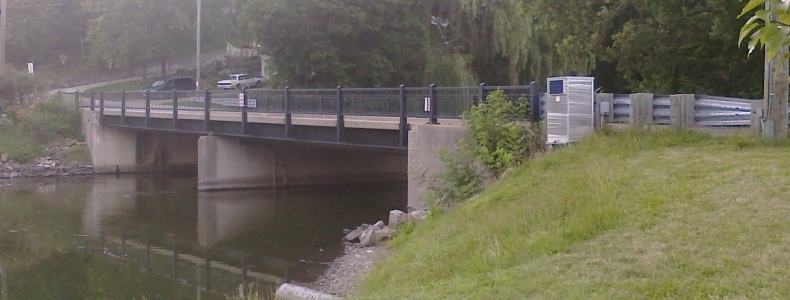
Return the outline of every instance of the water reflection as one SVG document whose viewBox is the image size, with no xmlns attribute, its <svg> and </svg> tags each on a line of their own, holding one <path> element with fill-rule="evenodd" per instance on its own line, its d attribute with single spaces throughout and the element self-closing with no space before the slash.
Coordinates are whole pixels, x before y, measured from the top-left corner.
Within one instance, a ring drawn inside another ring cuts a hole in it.
<svg viewBox="0 0 790 300">
<path fill-rule="evenodd" d="M 325 270 L 326 264 L 341 252 L 339 240 L 342 229 L 386 218 L 390 209 L 406 207 L 406 188 L 404 183 L 315 187 L 292 189 L 276 189 L 198 193 L 194 175 L 98 177 L 91 181 L 24 181 L 0 190 L 0 264 L 11 278 L 7 280 L 10 299 L 56 299 L 43 294 L 31 294 L 31 287 L 41 280 L 44 285 L 59 285 L 57 289 L 67 289 L 73 277 L 73 295 L 90 294 L 100 298 L 195 299 L 195 294 L 205 290 L 203 299 L 211 299 L 212 291 L 228 294 L 236 291 L 241 282 L 277 283 L 286 280 L 309 282 Z M 164 290 L 144 295 L 136 286 L 162 286 Z M 83 280 L 89 280 L 92 285 L 84 285 Z M 107 275 L 117 271 L 119 276 Z M 25 280 L 25 284 L 13 279 Z"/>
</svg>

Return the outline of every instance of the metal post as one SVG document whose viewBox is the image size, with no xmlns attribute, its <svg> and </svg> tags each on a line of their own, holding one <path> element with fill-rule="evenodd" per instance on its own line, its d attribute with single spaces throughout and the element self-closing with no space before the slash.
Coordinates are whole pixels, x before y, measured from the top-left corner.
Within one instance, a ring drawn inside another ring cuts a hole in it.
<svg viewBox="0 0 790 300">
<path fill-rule="evenodd" d="M 196 32 L 196 89 L 200 89 L 201 71 L 201 13 L 201 9 L 202 7 L 201 0 L 197 0 L 197 8 L 196 25 L 197 29 Z"/>
<path fill-rule="evenodd" d="M 95 102 L 94 104 L 95 98 L 95 93 L 92 91 L 90 94 L 90 110 L 93 111 L 95 110 Z"/>
<path fill-rule="evenodd" d="M 178 117 L 178 97 L 177 92 L 174 88 L 172 96 L 173 102 L 173 125 L 172 123 L 173 129 L 177 129 Z"/>
<path fill-rule="evenodd" d="M 291 136 L 292 117 L 291 114 L 290 88 L 286 86 L 285 91 L 284 107 L 285 109 L 285 122 L 284 126 L 285 130 L 284 135 L 285 133 L 285 138 L 290 138 Z"/>
<path fill-rule="evenodd" d="M 104 91 L 100 92 L 99 109 L 100 114 L 99 115 L 99 122 L 101 123 L 102 119 L 103 121 L 104 109 Z"/>
<path fill-rule="evenodd" d="M 408 111 L 407 100 L 407 96 L 405 86 L 403 83 L 400 87 L 400 122 L 399 129 L 400 133 L 399 138 L 400 136 L 399 142 L 400 140 L 399 147 L 406 147 L 408 142 L 408 124 L 407 115 Z"/>
<path fill-rule="evenodd" d="M 204 128 L 205 132 L 210 132 L 211 128 L 210 127 L 210 110 L 212 99 L 211 101 L 211 96 L 210 92 L 207 88 L 205 91 L 204 98 Z"/>
<path fill-rule="evenodd" d="M 125 91 L 121 91 L 121 124 L 124 125 L 126 124 L 126 104 Z"/>
<path fill-rule="evenodd" d="M 146 90 L 145 93 L 145 127 L 148 127 L 149 123 L 150 115 L 150 92 Z"/>
<path fill-rule="evenodd" d="M 485 100 L 487 96 L 486 88 L 486 84 L 484 83 L 482 83 L 478 86 L 480 86 L 479 95 L 479 103 L 477 102 L 474 103 L 475 106 L 478 106 L 480 102 L 481 103 L 485 103 Z"/>
<path fill-rule="evenodd" d="M 540 91 L 540 85 L 536 81 L 532 81 L 530 85 L 530 91 L 531 97 L 530 101 L 531 119 L 532 122 L 539 122 L 541 119 L 541 114 Z"/>
<path fill-rule="evenodd" d="M 431 83 L 430 88 L 430 95 L 429 104 L 430 108 L 429 115 L 429 124 L 439 124 L 438 121 L 437 97 L 436 85 Z"/>
<path fill-rule="evenodd" d="M 243 99 L 242 104 L 241 127 L 241 133 L 242 135 L 246 134 L 247 129 L 248 113 L 248 94 L 247 87 L 245 87 L 242 91 L 242 95 Z"/>
<path fill-rule="evenodd" d="M 74 101 L 75 99 L 76 108 L 79 109 L 80 107 L 80 94 L 78 90 L 76 93 L 75 91 L 75 97 Z"/>
<path fill-rule="evenodd" d="M 342 86 L 337 86 L 337 121 L 336 142 L 344 142 L 344 131 L 345 127 L 344 120 L 344 98 L 343 93 Z"/>
</svg>

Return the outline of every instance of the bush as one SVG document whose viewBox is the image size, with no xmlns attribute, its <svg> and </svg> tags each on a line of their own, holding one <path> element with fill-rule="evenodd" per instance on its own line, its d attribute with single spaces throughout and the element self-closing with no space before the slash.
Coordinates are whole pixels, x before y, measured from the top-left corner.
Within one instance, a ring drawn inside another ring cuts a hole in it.
<svg viewBox="0 0 790 300">
<path fill-rule="evenodd" d="M 57 96 L 42 102 L 33 104 L 28 108 L 17 112 L 18 123 L 30 138 L 36 142 L 44 144 L 60 138 L 66 138 L 81 139 L 80 128 L 80 114 L 76 109 L 66 106 L 63 102 L 61 96 Z"/>
<path fill-rule="evenodd" d="M 485 103 L 472 108 L 463 115 L 469 134 L 469 138 L 459 144 L 459 149 L 454 152 L 440 152 L 440 158 L 446 169 L 433 180 L 430 190 L 436 198 L 437 204 L 445 204 L 462 201 L 468 199 L 482 191 L 484 183 L 490 179 L 496 180 L 508 169 L 519 165 L 536 153 L 543 149 L 543 141 L 539 124 L 526 124 L 524 119 L 525 113 L 529 107 L 528 102 L 522 99 L 514 103 L 507 99 L 503 91 L 499 90 L 487 96 Z"/>
</svg>

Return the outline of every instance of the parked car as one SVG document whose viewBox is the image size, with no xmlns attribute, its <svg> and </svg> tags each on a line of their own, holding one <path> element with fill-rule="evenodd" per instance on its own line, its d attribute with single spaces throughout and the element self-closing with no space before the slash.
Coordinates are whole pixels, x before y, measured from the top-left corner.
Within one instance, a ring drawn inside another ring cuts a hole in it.
<svg viewBox="0 0 790 300">
<path fill-rule="evenodd" d="M 236 89 L 249 88 L 259 86 L 262 84 L 263 80 L 262 78 L 250 76 L 246 74 L 231 74 L 228 79 L 222 80 L 217 83 L 217 88 L 225 90 L 226 89 Z"/>
<path fill-rule="evenodd" d="M 148 91 L 149 92 L 149 99 L 156 100 L 167 99 L 171 97 L 170 94 L 166 94 L 165 92 L 172 92 L 173 90 L 182 91 L 192 91 L 196 90 L 196 81 L 192 77 L 184 76 L 174 77 L 164 78 L 153 82 L 151 86 L 143 90 L 143 92 Z"/>
</svg>

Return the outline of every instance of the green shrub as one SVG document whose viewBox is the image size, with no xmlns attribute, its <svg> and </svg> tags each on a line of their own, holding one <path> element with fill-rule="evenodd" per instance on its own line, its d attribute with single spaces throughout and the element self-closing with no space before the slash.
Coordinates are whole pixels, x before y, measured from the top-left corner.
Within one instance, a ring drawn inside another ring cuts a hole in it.
<svg viewBox="0 0 790 300">
<path fill-rule="evenodd" d="M 484 182 L 490 179 L 498 179 L 506 170 L 517 166 L 530 157 L 543 149 L 543 141 L 541 133 L 540 124 L 526 124 L 524 119 L 525 113 L 529 107 L 524 98 L 514 103 L 507 98 L 502 90 L 489 94 L 485 103 L 472 108 L 463 115 L 469 134 L 469 138 L 459 144 L 459 149 L 454 152 L 440 152 L 440 158 L 446 169 L 432 181 L 429 189 L 438 204 L 444 204 L 466 200 L 482 191 Z"/>
<path fill-rule="evenodd" d="M 57 99 L 61 96 L 57 96 L 42 102 L 33 104 L 28 108 L 17 112 L 18 123 L 30 138 L 37 142 L 44 144 L 49 143 L 60 138 L 66 138 L 81 139 L 80 130 L 80 114 L 76 109 L 68 107 L 63 103 L 62 99 Z"/>
</svg>

